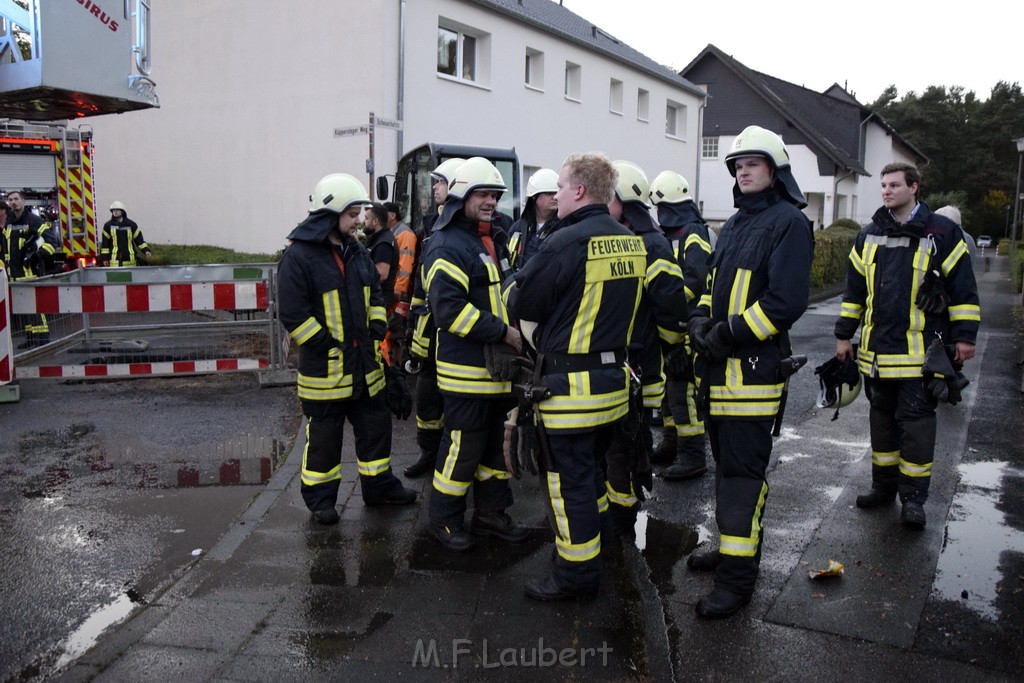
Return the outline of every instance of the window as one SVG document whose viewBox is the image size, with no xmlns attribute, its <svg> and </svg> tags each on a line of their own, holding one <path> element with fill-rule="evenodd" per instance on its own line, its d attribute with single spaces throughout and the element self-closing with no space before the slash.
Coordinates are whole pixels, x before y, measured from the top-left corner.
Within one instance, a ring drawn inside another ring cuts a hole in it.
<svg viewBox="0 0 1024 683">
<path fill-rule="evenodd" d="M 637 119 L 641 121 L 649 121 L 649 102 L 650 96 L 649 91 L 642 89 L 638 89 L 637 106 Z"/>
<path fill-rule="evenodd" d="M 581 101 L 581 90 L 582 66 L 567 61 L 565 65 L 565 86 L 564 93 L 566 98 L 577 101 Z"/>
<path fill-rule="evenodd" d="M 539 90 L 543 90 L 544 86 L 543 79 L 544 53 L 527 47 L 525 57 L 525 82 L 526 86 Z"/>
<path fill-rule="evenodd" d="M 686 106 L 668 99 L 666 106 L 666 126 L 665 131 L 667 136 L 677 138 L 685 138 L 685 118 Z"/>
<path fill-rule="evenodd" d="M 623 106 L 623 82 L 613 78 L 610 80 L 609 101 L 609 110 L 614 113 L 621 114 Z"/>
<path fill-rule="evenodd" d="M 480 75 L 478 68 L 478 36 L 468 32 L 463 28 L 439 25 L 438 30 L 437 65 L 437 73 L 460 80 L 471 82 L 478 82 Z"/>
<path fill-rule="evenodd" d="M 709 159 L 717 159 L 719 155 L 719 139 L 716 135 L 715 137 L 702 137 L 702 158 Z"/>
</svg>

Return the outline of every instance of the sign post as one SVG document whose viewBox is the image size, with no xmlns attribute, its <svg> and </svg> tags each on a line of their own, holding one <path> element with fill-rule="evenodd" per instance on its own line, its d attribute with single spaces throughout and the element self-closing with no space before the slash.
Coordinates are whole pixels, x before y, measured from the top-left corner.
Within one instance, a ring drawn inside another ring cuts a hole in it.
<svg viewBox="0 0 1024 683">
<path fill-rule="evenodd" d="M 367 124 L 355 124 L 334 129 L 333 133 L 334 137 L 346 137 L 362 135 L 368 135 L 368 157 L 365 165 L 369 180 L 369 195 L 371 200 L 375 199 L 375 130 L 377 126 L 398 131 L 403 130 L 403 120 L 388 119 L 376 116 L 372 110 L 369 114 Z"/>
</svg>

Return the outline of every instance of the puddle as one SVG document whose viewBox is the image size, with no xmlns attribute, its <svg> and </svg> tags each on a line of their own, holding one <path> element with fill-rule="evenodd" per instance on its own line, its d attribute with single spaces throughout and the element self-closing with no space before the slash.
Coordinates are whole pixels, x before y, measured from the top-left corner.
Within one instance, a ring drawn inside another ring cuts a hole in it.
<svg viewBox="0 0 1024 683">
<path fill-rule="evenodd" d="M 361 641 L 372 635 L 389 622 L 393 615 L 385 612 L 377 612 L 371 619 L 365 630 L 361 632 L 337 631 L 315 631 L 303 632 L 293 638 L 293 643 L 304 650 L 309 658 L 315 663 L 334 662 L 345 656 Z"/>
<path fill-rule="evenodd" d="M 710 534 L 701 528 L 667 522 L 650 516 L 646 511 L 641 511 L 638 515 L 636 527 L 636 547 L 641 550 L 650 570 L 650 577 L 662 596 L 674 593 L 673 569 L 680 560 L 709 538 Z"/>
<path fill-rule="evenodd" d="M 311 585 L 363 587 L 377 587 L 389 585 L 397 570 L 397 561 L 400 551 L 396 546 L 398 539 L 386 530 L 365 530 L 357 539 L 349 536 L 329 534 L 329 541 L 324 545 L 316 545 L 325 539 L 308 539 L 312 553 L 309 575 Z"/>
<path fill-rule="evenodd" d="M 1004 478 L 1019 477 L 1020 473 L 1003 462 L 979 462 L 959 466 L 961 481 L 954 499 L 945 531 L 943 547 L 938 561 L 933 589 L 939 599 L 958 602 L 975 612 L 992 619 L 999 618 L 999 610 L 996 606 L 1000 581 L 1004 578 L 1000 568 L 1002 554 L 1007 551 L 1024 549 L 1024 532 L 1009 526 L 1004 512 L 998 509 L 1004 489 Z"/>
<path fill-rule="evenodd" d="M 472 550 L 462 553 L 454 553 L 441 547 L 439 543 L 424 532 L 419 535 L 409 555 L 409 568 L 415 570 L 480 574 L 499 573 L 529 557 L 546 545 L 553 546 L 554 536 L 549 528 L 534 528 L 526 541 L 516 544 L 511 544 L 489 539 L 479 540 Z"/>
<path fill-rule="evenodd" d="M 65 640 L 61 647 L 63 653 L 55 666 L 57 670 L 76 659 L 87 651 L 98 642 L 99 636 L 109 627 L 124 621 L 131 613 L 138 601 L 138 596 L 132 590 L 116 597 L 114 602 L 99 609 L 86 619 L 80 627 Z"/>
</svg>

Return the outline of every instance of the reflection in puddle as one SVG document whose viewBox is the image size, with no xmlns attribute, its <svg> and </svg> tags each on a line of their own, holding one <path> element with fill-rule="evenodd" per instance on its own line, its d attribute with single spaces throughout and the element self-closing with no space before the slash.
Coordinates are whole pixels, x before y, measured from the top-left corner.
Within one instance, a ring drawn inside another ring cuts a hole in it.
<svg viewBox="0 0 1024 683">
<path fill-rule="evenodd" d="M 674 568 L 681 558 L 689 554 L 708 538 L 707 532 L 701 533 L 701 529 L 679 524 L 672 523 L 652 517 L 645 511 L 640 511 L 636 526 L 636 547 L 641 550 L 649 568 L 651 579 L 662 595 L 672 594 L 675 589 L 672 576 Z"/>
<path fill-rule="evenodd" d="M 500 542 L 492 542 L 488 539 L 478 542 L 472 550 L 462 553 L 454 553 L 441 547 L 437 541 L 423 533 L 416 541 L 409 555 L 409 568 L 414 570 L 463 572 L 472 574 L 501 572 L 526 558 L 530 557 L 542 547 L 553 543 L 553 534 L 549 528 L 534 528 L 529 538 L 522 543 L 512 544 Z"/>
<path fill-rule="evenodd" d="M 99 637 L 105 629 L 122 621 L 129 616 L 133 609 L 138 596 L 129 592 L 117 596 L 114 602 L 101 608 L 95 612 L 74 632 L 68 637 L 62 645 L 63 653 L 55 666 L 57 670 L 76 659 L 98 642 Z"/>
<path fill-rule="evenodd" d="M 941 599 L 958 602 L 978 613 L 991 618 L 998 618 L 999 612 L 995 604 L 998 596 L 998 586 L 1003 577 L 1000 567 L 1000 555 L 1008 550 L 1024 548 L 1024 533 L 1007 525 L 1005 515 L 998 507 L 1003 489 L 1003 477 L 1020 476 L 1004 462 L 979 462 L 961 465 L 959 469 L 962 477 L 945 530 L 946 535 L 937 566 L 934 590 Z"/>
</svg>

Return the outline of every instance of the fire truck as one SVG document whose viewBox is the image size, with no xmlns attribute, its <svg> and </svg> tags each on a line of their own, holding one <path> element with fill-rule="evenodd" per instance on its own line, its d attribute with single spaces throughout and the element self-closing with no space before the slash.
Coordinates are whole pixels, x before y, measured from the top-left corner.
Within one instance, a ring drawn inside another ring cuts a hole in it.
<svg viewBox="0 0 1024 683">
<path fill-rule="evenodd" d="M 150 74 L 150 0 L 22 0 L 18 2 L 0 1 L 0 195 L 16 190 L 23 193 L 30 207 L 53 226 L 63 244 L 64 267 L 95 265 L 98 246 L 97 214 L 93 190 L 94 151 L 90 127 L 68 123 L 85 117 L 160 106 Z"/>
</svg>

